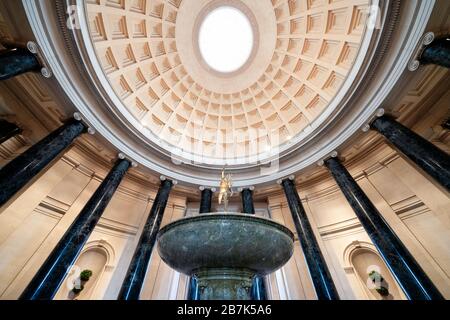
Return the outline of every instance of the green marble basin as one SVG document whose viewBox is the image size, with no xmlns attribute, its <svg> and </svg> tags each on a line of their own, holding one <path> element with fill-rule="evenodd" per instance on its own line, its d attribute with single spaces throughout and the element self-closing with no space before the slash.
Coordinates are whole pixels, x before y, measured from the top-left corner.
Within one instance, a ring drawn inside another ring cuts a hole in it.
<svg viewBox="0 0 450 320">
<path fill-rule="evenodd" d="M 252 278 L 257 275 L 264 275 L 274 272 L 285 264 L 293 254 L 293 246 L 294 236 L 290 230 L 274 221 L 246 214 L 211 213 L 181 219 L 167 225 L 160 230 L 158 236 L 158 251 L 163 261 L 176 270 L 187 275 L 198 278 L 201 294 L 204 299 L 248 299 Z"/>
</svg>

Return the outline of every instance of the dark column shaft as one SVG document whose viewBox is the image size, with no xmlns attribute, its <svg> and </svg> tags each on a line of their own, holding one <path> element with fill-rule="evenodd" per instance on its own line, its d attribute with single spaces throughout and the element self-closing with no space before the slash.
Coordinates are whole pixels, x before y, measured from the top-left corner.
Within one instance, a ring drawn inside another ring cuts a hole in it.
<svg viewBox="0 0 450 320">
<path fill-rule="evenodd" d="M 201 196 L 199 214 L 209 213 L 211 212 L 212 202 L 212 197 L 213 193 L 211 189 L 207 188 L 206 188 L 201 191 Z M 187 295 L 187 299 L 190 300 L 199 300 L 198 282 L 196 278 L 192 277 L 189 278 L 189 283 Z"/>
<path fill-rule="evenodd" d="M 450 69 L 450 35 L 435 40 L 424 49 L 422 53 L 420 58 L 420 62 L 426 64 L 436 64 Z"/>
<path fill-rule="evenodd" d="M 0 207 L 4 204 L 17 192 L 73 142 L 78 136 L 87 129 L 80 121 L 72 120 L 71 121 L 57 129 L 39 142 L 31 147 L 23 153 L 7 164 L 0 170 Z"/>
<path fill-rule="evenodd" d="M 339 160 L 335 158 L 331 158 L 325 161 L 325 164 L 330 171 L 362 225 L 399 283 L 407 297 L 412 300 L 422 300 L 443 299 L 442 296 L 418 264 L 389 226 L 376 208 Z"/>
<path fill-rule="evenodd" d="M 254 204 L 253 199 L 252 190 L 251 190 L 248 188 L 244 188 L 241 193 L 242 201 L 243 213 L 251 214 L 255 214 Z"/>
<path fill-rule="evenodd" d="M 187 296 L 187 300 L 200 300 L 199 293 L 198 281 L 197 280 L 195 277 L 190 277 L 189 280 L 188 292 Z"/>
<path fill-rule="evenodd" d="M 31 71 L 37 71 L 41 68 L 39 62 L 34 54 L 29 51 L 25 48 L 17 48 L 0 52 L 0 80 L 5 80 L 13 77 L 17 75 Z"/>
<path fill-rule="evenodd" d="M 20 297 L 21 300 L 49 300 L 54 297 L 65 278 L 68 271 L 72 267 L 89 237 L 128 169 L 130 165 L 129 160 L 118 160 L 112 169 L 89 200 L 75 220 L 68 229 Z"/>
<path fill-rule="evenodd" d="M 251 291 L 251 296 L 252 300 L 267 300 L 267 294 L 264 279 L 264 277 L 258 276 L 254 278 Z"/>
<path fill-rule="evenodd" d="M 0 144 L 4 142 L 14 136 L 21 133 L 22 131 L 18 126 L 5 120 L 0 120 Z"/>
<path fill-rule="evenodd" d="M 136 250 L 134 254 L 118 297 L 119 300 L 138 300 L 145 278 L 146 273 L 156 239 L 161 223 L 164 212 L 173 183 L 169 180 L 164 180 L 161 184 L 140 238 Z"/>
<path fill-rule="evenodd" d="M 251 291 L 251 296 L 252 300 L 266 300 L 267 298 L 266 290 L 264 281 L 264 277 L 256 276 L 253 280 Z M 253 191 L 249 188 L 244 188 L 241 193 L 243 213 L 250 214 L 255 214 L 255 211 L 253 197 Z"/>
<path fill-rule="evenodd" d="M 438 182 L 448 190 L 450 190 L 450 156 L 440 149 L 438 148 L 428 141 L 412 131 L 391 118 L 387 116 L 382 116 L 373 121 L 371 127 L 379 132 L 391 143 L 406 156 L 415 163 Z"/>
<path fill-rule="evenodd" d="M 212 195 L 213 193 L 211 189 L 207 188 L 205 188 L 205 189 L 201 191 L 201 195 L 200 208 L 199 212 L 200 214 L 205 213 L 210 213 L 211 211 L 212 199 Z"/>
<path fill-rule="evenodd" d="M 317 241 L 314 235 L 313 231 L 301 202 L 293 181 L 285 178 L 282 183 L 297 232 L 309 270 L 316 293 L 319 300 L 338 300 L 339 298 L 338 294 L 323 256 L 321 252 Z"/>
</svg>

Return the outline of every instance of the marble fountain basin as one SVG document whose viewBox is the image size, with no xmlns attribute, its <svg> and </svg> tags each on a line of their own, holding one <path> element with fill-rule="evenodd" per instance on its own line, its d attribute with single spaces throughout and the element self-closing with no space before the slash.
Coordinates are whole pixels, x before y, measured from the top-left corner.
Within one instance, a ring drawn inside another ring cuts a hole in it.
<svg viewBox="0 0 450 320">
<path fill-rule="evenodd" d="M 271 220 L 247 214 L 217 213 L 211 213 L 181 219 L 167 225 L 160 230 L 158 236 L 158 251 L 163 261 L 175 270 L 193 277 L 198 281 L 199 300 L 247 300 L 251 298 L 251 289 L 253 278 L 271 273 L 282 267 L 289 260 L 293 253 L 294 235 L 289 229 Z"/>
</svg>

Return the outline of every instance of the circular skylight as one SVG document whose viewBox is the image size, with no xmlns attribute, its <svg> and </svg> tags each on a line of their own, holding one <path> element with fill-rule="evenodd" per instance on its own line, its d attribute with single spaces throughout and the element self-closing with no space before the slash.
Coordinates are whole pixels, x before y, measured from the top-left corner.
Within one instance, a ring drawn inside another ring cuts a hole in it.
<svg viewBox="0 0 450 320">
<path fill-rule="evenodd" d="M 234 72 L 243 66 L 247 61 L 251 54 L 253 47 L 253 33 L 251 24 L 248 18 L 243 12 L 236 8 L 228 6 L 222 6 L 213 10 L 206 16 L 199 29 L 199 47 L 201 55 L 207 64 L 213 69 L 219 72 L 226 73 Z"/>
</svg>

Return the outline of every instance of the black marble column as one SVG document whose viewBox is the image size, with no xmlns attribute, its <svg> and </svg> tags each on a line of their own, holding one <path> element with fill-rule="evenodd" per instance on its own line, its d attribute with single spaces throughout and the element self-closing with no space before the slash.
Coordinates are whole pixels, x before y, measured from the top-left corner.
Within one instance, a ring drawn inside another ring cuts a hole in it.
<svg viewBox="0 0 450 320">
<path fill-rule="evenodd" d="M 25 48 L 15 48 L 6 50 L 0 52 L 0 80 L 5 80 L 13 77 L 17 75 L 31 71 L 37 71 L 41 68 L 38 60 L 35 55 Z"/>
<path fill-rule="evenodd" d="M 146 273 L 158 232 L 160 228 L 161 222 L 171 189 L 173 184 L 171 180 L 163 180 L 157 194 L 146 222 L 137 246 L 118 297 L 119 300 L 138 300 L 145 278 Z"/>
<path fill-rule="evenodd" d="M 196 300 L 200 300 L 199 290 L 198 281 L 195 277 L 190 277 L 189 279 L 189 283 L 187 296 L 187 300 L 191 300 L 195 301 Z"/>
<path fill-rule="evenodd" d="M 79 121 L 73 119 L 68 122 L 28 149 L 23 153 L 4 166 L 0 171 L 0 207 L 4 204 L 18 191 L 24 186 L 53 160 L 64 150 L 82 133 L 86 130 L 85 125 Z"/>
<path fill-rule="evenodd" d="M 450 35 L 449 35 L 434 40 L 431 44 L 427 45 L 423 51 L 420 57 L 420 62 L 424 64 L 436 64 L 450 69 Z"/>
<path fill-rule="evenodd" d="M 439 300 L 443 298 L 431 281 L 393 231 L 376 208 L 339 160 L 335 158 L 329 158 L 325 163 L 354 211 L 359 220 L 391 271 L 406 295 L 411 300 Z"/>
<path fill-rule="evenodd" d="M 201 194 L 200 209 L 199 212 L 201 214 L 206 213 L 210 213 L 211 211 L 212 199 L 212 195 L 213 193 L 211 189 L 207 188 L 206 188 L 201 191 Z"/>
<path fill-rule="evenodd" d="M 406 156 L 415 163 L 438 182 L 448 190 L 450 190 L 450 156 L 446 153 L 428 141 L 404 126 L 388 116 L 383 116 L 376 119 L 372 122 L 371 127 L 380 133 L 391 143 Z"/>
<path fill-rule="evenodd" d="M 0 119 L 0 144 L 6 141 L 16 135 L 20 134 L 22 131 L 18 126 L 5 120 Z"/>
<path fill-rule="evenodd" d="M 267 296 L 265 284 L 264 277 L 262 277 L 258 276 L 254 278 L 252 285 L 251 292 L 251 296 L 252 300 L 267 300 Z"/>
<path fill-rule="evenodd" d="M 249 188 L 244 188 L 241 193 L 242 203 L 243 213 L 251 214 L 255 214 L 255 213 L 252 190 Z"/>
<path fill-rule="evenodd" d="M 266 290 L 264 281 L 264 277 L 257 276 L 253 279 L 251 291 L 251 296 L 252 300 L 266 300 L 267 298 Z M 243 213 L 250 214 L 255 214 L 254 202 L 253 199 L 253 191 L 249 188 L 243 188 L 241 193 Z"/>
<path fill-rule="evenodd" d="M 336 289 L 327 266 L 316 239 L 294 184 L 292 180 L 288 179 L 284 179 L 282 183 L 299 239 L 309 270 L 316 293 L 319 300 L 338 300 L 339 296 Z"/>
<path fill-rule="evenodd" d="M 213 191 L 209 188 L 204 188 L 201 192 L 201 196 L 199 214 L 209 213 L 211 212 Z M 199 300 L 199 296 L 198 283 L 197 279 L 193 277 L 189 277 L 189 283 L 187 295 L 187 299 L 190 300 Z"/>
<path fill-rule="evenodd" d="M 125 160 L 118 160 L 115 165 L 100 185 L 63 236 L 20 297 L 21 300 L 49 300 L 53 298 L 66 277 L 67 273 L 73 265 L 112 197 L 130 166 L 130 161 Z"/>
</svg>

